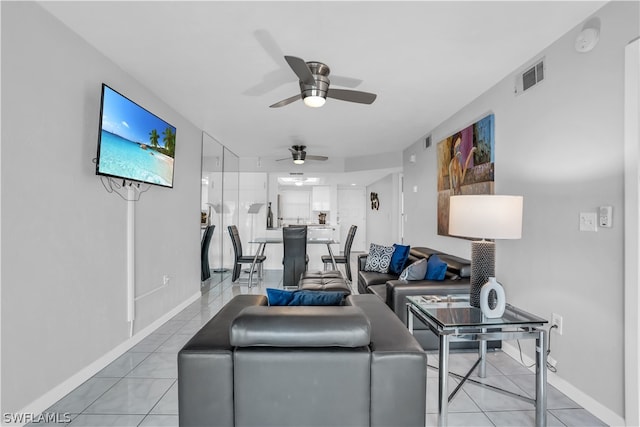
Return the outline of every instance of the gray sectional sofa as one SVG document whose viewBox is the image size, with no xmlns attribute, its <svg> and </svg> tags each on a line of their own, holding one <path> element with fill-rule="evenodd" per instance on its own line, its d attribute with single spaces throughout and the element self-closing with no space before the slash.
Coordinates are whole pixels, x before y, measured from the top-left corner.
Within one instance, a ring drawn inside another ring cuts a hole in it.
<svg viewBox="0 0 640 427">
<path fill-rule="evenodd" d="M 471 266 L 468 260 L 425 247 L 412 247 L 408 258 L 405 267 L 422 258 L 428 259 L 432 254 L 437 254 L 440 259 L 448 264 L 445 279 L 441 281 L 423 280 L 411 281 L 399 280 L 398 275 L 367 271 L 365 269 L 367 254 L 359 254 L 358 259 L 358 290 L 360 294 L 375 294 L 394 311 L 403 324 L 407 325 L 406 296 L 431 294 L 435 295 L 468 294 L 470 290 L 470 282 Z M 437 350 L 439 345 L 437 337 L 425 325 L 418 321 L 414 323 L 414 335 L 425 350 Z M 450 344 L 452 349 L 473 349 L 478 347 L 478 342 L 454 342 Z M 500 342 L 489 341 L 488 348 L 497 348 L 501 346 Z"/>
<path fill-rule="evenodd" d="M 416 340 L 388 307 L 375 295 L 353 295 L 345 297 L 345 306 L 315 307 L 269 307 L 266 297 L 259 295 L 237 295 L 187 343 L 178 354 L 179 423 L 181 427 L 194 426 L 319 426 L 424 426 L 426 409 L 426 355 Z"/>
</svg>

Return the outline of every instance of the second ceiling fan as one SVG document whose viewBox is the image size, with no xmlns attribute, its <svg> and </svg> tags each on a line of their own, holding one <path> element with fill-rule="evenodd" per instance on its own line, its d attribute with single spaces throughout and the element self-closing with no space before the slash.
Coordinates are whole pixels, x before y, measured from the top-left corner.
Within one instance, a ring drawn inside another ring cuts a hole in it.
<svg viewBox="0 0 640 427">
<path fill-rule="evenodd" d="M 307 146 L 303 145 L 294 145 L 288 150 L 291 152 L 294 164 L 304 164 L 305 160 L 314 160 L 325 161 L 329 158 L 327 156 L 313 155 L 307 155 L 305 150 Z M 277 159 L 277 161 L 289 160 L 289 158 L 283 158 L 281 159 Z"/>
<path fill-rule="evenodd" d="M 365 104 L 369 104 L 373 103 L 377 96 L 376 94 L 360 91 L 330 88 L 330 81 L 328 77 L 330 73 L 330 69 L 326 64 L 314 61 L 306 62 L 300 58 L 292 56 L 285 56 L 286 61 L 299 79 L 300 93 L 271 105 L 270 108 L 277 108 L 285 106 L 297 100 L 302 99 L 305 104 L 310 107 L 319 107 L 324 105 L 327 97 L 345 101 Z"/>
</svg>

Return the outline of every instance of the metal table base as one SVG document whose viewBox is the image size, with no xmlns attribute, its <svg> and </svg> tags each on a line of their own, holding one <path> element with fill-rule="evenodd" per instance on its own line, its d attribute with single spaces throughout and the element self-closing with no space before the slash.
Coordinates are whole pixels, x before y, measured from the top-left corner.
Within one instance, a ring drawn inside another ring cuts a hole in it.
<svg viewBox="0 0 640 427">
<path fill-rule="evenodd" d="M 540 427 L 547 426 L 547 416 L 546 412 L 547 404 L 546 386 L 547 380 L 546 358 L 547 350 L 547 331 L 541 327 L 547 321 L 543 321 L 538 324 L 518 325 L 516 330 L 510 330 L 514 327 L 513 323 L 509 325 L 492 324 L 490 328 L 465 325 L 449 327 L 444 327 L 428 316 L 411 302 L 407 304 L 407 320 L 409 332 L 413 333 L 415 316 L 439 337 L 439 361 L 438 422 L 438 426 L 447 426 L 448 410 L 449 403 L 467 380 L 527 401 L 535 405 L 535 426 Z M 486 362 L 487 340 L 512 340 L 515 339 L 536 339 L 536 397 L 533 399 L 473 380 L 469 378 L 472 372 L 477 369 L 479 378 L 486 378 Z M 451 341 L 479 341 L 479 358 L 466 375 L 462 376 L 455 374 L 461 381 L 451 394 L 448 393 L 449 369 L 449 353 Z M 511 310 L 518 310 L 516 307 L 510 306 Z"/>
</svg>

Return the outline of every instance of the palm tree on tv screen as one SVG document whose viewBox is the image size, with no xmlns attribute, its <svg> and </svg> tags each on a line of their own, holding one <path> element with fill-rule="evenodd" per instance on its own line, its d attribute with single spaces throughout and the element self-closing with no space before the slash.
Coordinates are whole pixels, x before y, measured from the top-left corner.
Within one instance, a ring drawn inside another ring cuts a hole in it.
<svg viewBox="0 0 640 427">
<path fill-rule="evenodd" d="M 150 143 L 152 147 L 157 148 L 158 146 L 158 141 L 160 136 L 155 128 L 149 134 Z"/>
<path fill-rule="evenodd" d="M 164 138 L 163 136 L 163 141 L 165 145 L 165 149 L 167 150 L 167 154 L 172 157 L 174 157 L 175 149 L 175 135 L 170 127 L 167 127 L 163 132 Z"/>
</svg>

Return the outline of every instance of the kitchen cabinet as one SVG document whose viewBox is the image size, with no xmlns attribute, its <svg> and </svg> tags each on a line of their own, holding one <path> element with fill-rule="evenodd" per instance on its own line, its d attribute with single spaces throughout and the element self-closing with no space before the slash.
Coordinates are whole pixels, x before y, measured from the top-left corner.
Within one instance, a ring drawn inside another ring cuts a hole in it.
<svg viewBox="0 0 640 427">
<path fill-rule="evenodd" d="M 330 186 L 312 186 L 312 211 L 330 211 L 330 201 L 331 195 Z"/>
</svg>

